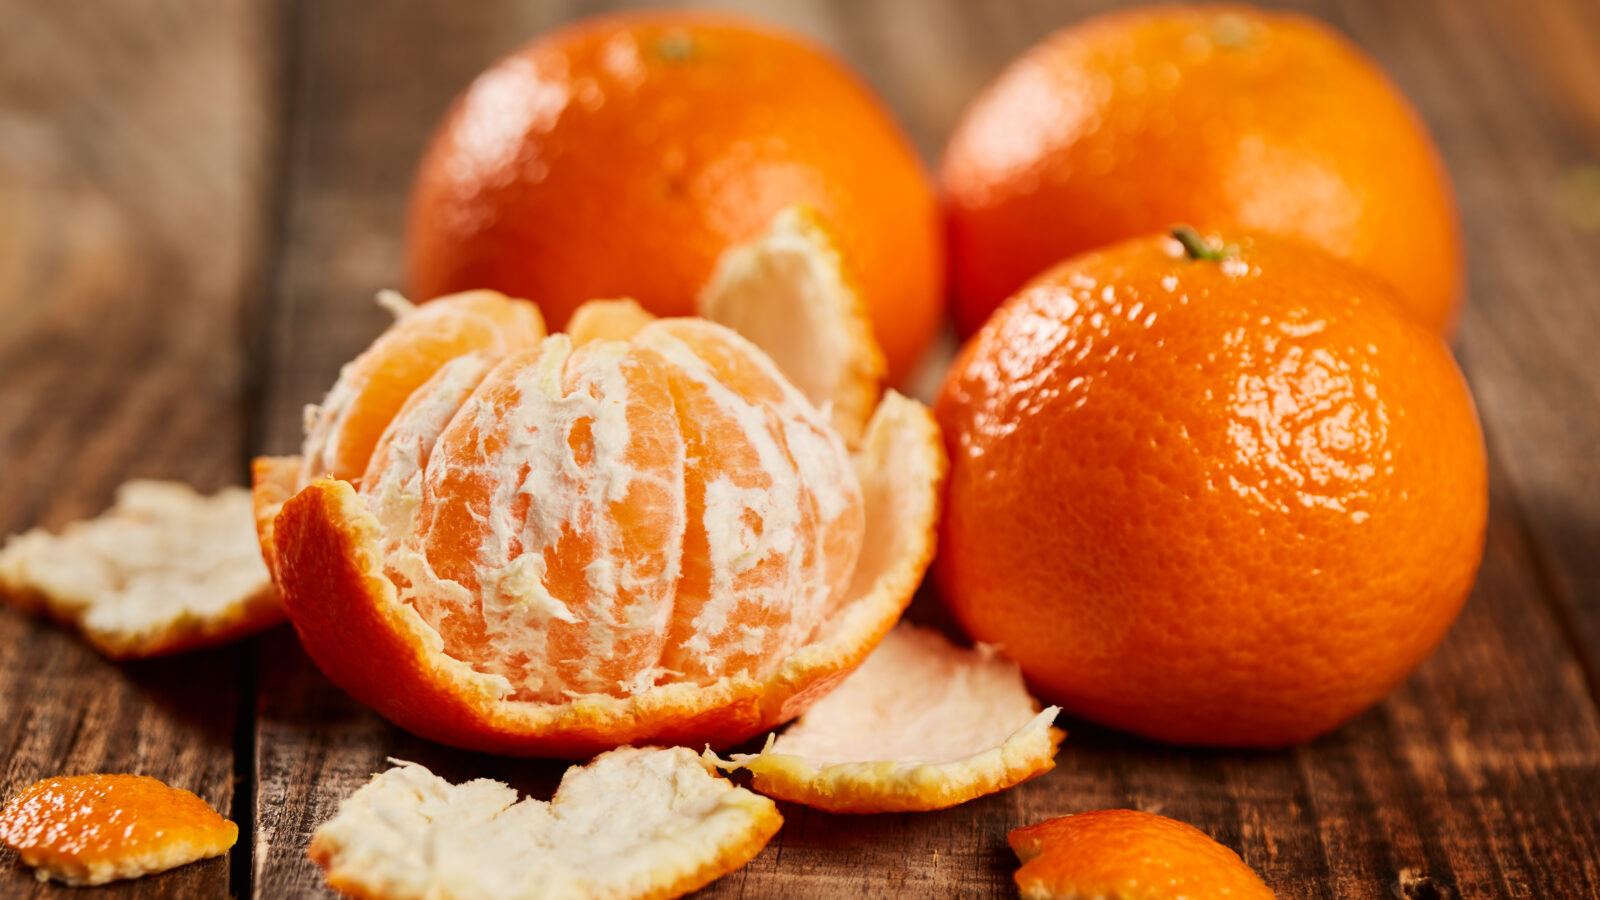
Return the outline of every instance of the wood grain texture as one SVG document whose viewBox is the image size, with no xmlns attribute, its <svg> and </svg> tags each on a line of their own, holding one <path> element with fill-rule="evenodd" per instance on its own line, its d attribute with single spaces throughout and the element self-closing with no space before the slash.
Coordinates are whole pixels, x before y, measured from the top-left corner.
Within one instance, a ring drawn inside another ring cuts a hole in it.
<svg viewBox="0 0 1600 900">
<path fill-rule="evenodd" d="M 785 805 L 786 828 L 752 864 L 703 890 L 700 897 L 1011 897 L 1014 863 L 1003 841 L 1007 829 L 1076 810 L 1128 805 L 1189 820 L 1234 848 L 1285 898 L 1600 897 L 1600 380 L 1600 235 L 1582 209 L 1585 172 L 1600 172 L 1600 114 L 1592 78 L 1600 51 L 1600 8 L 1588 1 L 1295 0 L 1355 39 L 1386 66 L 1432 127 L 1458 184 L 1469 252 L 1471 295 L 1457 350 L 1480 406 L 1493 461 L 1491 525 L 1483 570 L 1464 614 L 1437 653 L 1391 697 L 1332 736 L 1289 751 L 1240 753 L 1166 748 L 1073 721 L 1056 770 L 1016 789 L 941 813 L 843 818 Z M 0 29 L 0 474 L 0 526 L 9 531 L 98 512 L 117 483 L 134 474 L 187 478 L 205 488 L 240 478 L 243 452 L 285 452 L 298 445 L 300 413 L 386 322 L 371 295 L 399 283 L 404 191 L 427 133 L 452 96 L 489 62 L 545 28 L 612 5 L 598 2 L 427 4 L 142 0 L 112 9 L 31 0 Z M 0 612 L 0 741 L 7 747 L 3 791 L 55 772 L 126 768 L 162 776 L 227 808 L 235 775 L 252 820 L 233 875 L 221 860 L 104 891 L 117 896 L 331 897 L 304 853 L 312 830 L 391 756 L 418 761 L 455 780 L 489 776 L 548 797 L 563 765 L 455 752 L 397 730 L 326 682 L 285 629 L 242 647 L 123 667 L 101 661 L 64 631 Z M 1114 5 L 1110 2 L 912 0 L 765 2 L 713 3 L 792 27 L 836 49 L 881 93 L 931 163 L 964 104 L 1015 55 L 1052 30 Z M 0 858 L 0 896 L 30 896 L 31 879 L 9 854 Z M 916 615 L 938 621 L 935 597 L 922 597 Z"/>
<path fill-rule="evenodd" d="M 141 0 L 112 7 L 37 2 L 9 5 L 0 35 L 0 482 L 0 534 L 99 513 L 116 486 L 133 475 L 183 479 L 207 489 L 242 479 L 246 438 L 247 344 L 267 196 L 264 157 L 274 143 L 268 97 L 276 55 L 260 4 Z M 127 665 L 108 663 L 66 631 L 7 610 L 0 612 L 0 746 L 6 748 L 0 790 L 7 796 L 40 777 L 107 770 L 149 774 L 197 793 L 226 814 L 232 803 L 241 660 L 237 647 Z M 229 892 L 229 861 L 217 859 L 142 881 L 101 889 L 97 897 L 221 897 Z M 0 897 L 81 897 L 74 889 L 40 885 L 8 850 L 0 858 Z"/>
</svg>

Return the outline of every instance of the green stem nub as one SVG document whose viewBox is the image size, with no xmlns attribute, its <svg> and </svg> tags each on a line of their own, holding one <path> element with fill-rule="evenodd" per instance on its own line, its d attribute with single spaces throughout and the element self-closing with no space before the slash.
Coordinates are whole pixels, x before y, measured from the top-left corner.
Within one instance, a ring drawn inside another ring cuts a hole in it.
<svg viewBox="0 0 1600 900">
<path fill-rule="evenodd" d="M 1199 261 L 1220 262 L 1226 259 L 1234 248 L 1228 247 L 1215 248 L 1206 241 L 1196 229 L 1186 225 L 1181 225 L 1174 228 L 1171 234 L 1183 247 L 1189 259 Z"/>
</svg>

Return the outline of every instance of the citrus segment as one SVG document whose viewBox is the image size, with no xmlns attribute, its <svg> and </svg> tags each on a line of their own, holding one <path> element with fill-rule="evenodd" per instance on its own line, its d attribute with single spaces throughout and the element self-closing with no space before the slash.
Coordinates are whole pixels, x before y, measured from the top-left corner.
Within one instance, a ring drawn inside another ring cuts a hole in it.
<svg viewBox="0 0 1600 900">
<path fill-rule="evenodd" d="M 207 498 L 175 482 L 136 480 L 119 487 L 114 507 L 95 519 L 71 523 L 58 536 L 39 529 L 12 537 L 0 552 L 0 599 L 27 611 L 45 613 L 80 630 L 97 651 L 114 658 L 144 657 L 226 642 L 283 620 L 283 610 L 262 561 L 253 523 L 251 492 L 229 487 Z"/>
<path fill-rule="evenodd" d="M 1236 853 L 1188 824 L 1150 813 L 1120 809 L 1092 811 L 1055 818 L 1009 832 L 1009 844 L 1023 864 L 1014 877 L 1024 900 L 1076 900 L 1089 897 L 1118 898 L 1122 900 L 1168 900 L 1177 896 L 1190 900 L 1273 900 L 1274 894 Z"/>
<path fill-rule="evenodd" d="M 73 886 L 95 885 L 162 872 L 175 867 L 225 853 L 237 841 L 238 829 L 190 791 L 172 788 L 150 776 L 123 774 L 91 774 L 44 779 L 19 792 L 0 813 L 0 841 L 18 852 L 24 863 L 35 868 L 40 882 L 53 878 Z"/>
<path fill-rule="evenodd" d="M 708 758 L 726 767 L 751 770 L 754 789 L 766 795 L 837 813 L 876 813 L 942 809 L 1007 788 L 1051 769 L 1062 733 L 1050 726 L 1059 709 L 1042 709 L 1027 691 L 1018 668 L 986 647 L 970 650 L 956 647 L 937 632 L 902 624 L 890 632 L 856 672 L 812 707 L 757 754 L 734 754 L 726 764 L 708 753 Z"/>
<path fill-rule="evenodd" d="M 829 412 L 834 427 L 853 447 L 876 405 L 886 371 L 884 357 L 873 334 L 865 303 L 834 236 L 813 209 L 804 206 L 786 209 L 776 217 L 767 231 L 749 244 L 732 247 L 721 256 L 709 284 L 699 295 L 698 315 L 729 327 L 762 348 L 799 390 L 819 408 Z"/>
<path fill-rule="evenodd" d="M 565 330 L 576 347 L 597 339 L 627 340 L 656 318 L 633 300 L 621 299 L 617 300 L 593 300 L 582 305 L 574 312 Z"/>
<path fill-rule="evenodd" d="M 942 597 L 972 638 L 1001 645 L 1043 697 L 1078 715 L 1160 739 L 1197 744 L 1282 745 L 1325 733 L 1375 702 L 1410 673 L 1441 639 L 1469 594 L 1482 552 L 1487 516 L 1487 462 L 1471 396 L 1443 341 L 1400 312 L 1392 288 L 1363 271 L 1300 243 L 1262 235 L 1224 232 L 1209 238 L 1149 236 L 1076 258 L 1043 275 L 1006 304 L 962 351 L 936 405 L 953 461 L 937 566 Z"/>
<path fill-rule="evenodd" d="M 738 869 L 759 853 L 783 823 L 772 801 L 720 779 L 688 749 L 622 749 L 600 755 L 586 766 L 569 768 L 552 800 L 523 799 L 509 786 L 485 778 L 454 786 L 417 764 L 400 762 L 342 801 L 335 816 L 315 831 L 309 853 L 335 889 L 370 900 L 432 900 L 439 897 L 516 897 L 528 900 L 635 900 L 680 897 Z"/>
<path fill-rule="evenodd" d="M 385 295 L 385 302 L 396 312 L 396 321 L 367 350 L 342 368 L 338 379 L 321 405 L 307 408 L 307 434 L 302 454 L 301 484 L 324 474 L 358 482 L 384 429 L 409 396 L 445 362 L 468 351 L 487 350 L 503 354 L 533 345 L 546 334 L 537 306 L 492 291 L 475 290 L 439 299 L 423 307 L 414 307 L 396 295 Z"/>
</svg>

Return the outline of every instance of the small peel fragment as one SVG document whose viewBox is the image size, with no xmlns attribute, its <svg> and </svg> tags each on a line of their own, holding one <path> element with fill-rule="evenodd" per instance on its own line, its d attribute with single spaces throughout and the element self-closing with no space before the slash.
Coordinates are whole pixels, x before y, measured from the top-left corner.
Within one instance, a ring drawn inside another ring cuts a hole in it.
<svg viewBox="0 0 1600 900">
<path fill-rule="evenodd" d="M 173 788 L 150 776 L 123 774 L 91 774 L 44 779 L 19 792 L 0 813 L 0 841 L 15 849 L 41 882 L 53 878 L 73 886 L 98 885 L 117 880 L 140 877 L 225 853 L 237 840 L 238 828 L 190 791 Z"/>
<path fill-rule="evenodd" d="M 681 897 L 742 866 L 760 852 L 784 821 L 771 800 L 729 783 L 689 750 L 625 747 L 599 755 L 589 765 L 569 768 L 551 801 L 523 798 L 505 784 L 483 778 L 454 786 L 419 765 L 400 761 L 343 801 L 334 817 L 315 831 L 309 852 L 335 890 L 370 900 L 433 900 L 444 897 L 466 900 L 626 900 Z"/>
<path fill-rule="evenodd" d="M 706 750 L 706 760 L 727 769 L 744 768 L 752 772 L 754 789 L 769 796 L 836 813 L 908 812 L 947 808 L 1010 787 L 1053 768 L 1053 759 L 1064 733 L 1051 726 L 1059 707 L 1042 709 L 1027 692 L 1019 669 L 990 648 L 965 649 L 955 646 L 936 631 L 903 624 L 895 628 L 856 671 L 756 754 L 734 754 L 726 762 Z"/>
<path fill-rule="evenodd" d="M 1191 825 L 1168 817 L 1131 809 L 1106 809 L 1061 816 L 1010 831 L 1007 840 L 1022 865 L 1013 876 L 1023 900 L 1078 900 L 1090 897 L 1113 897 L 1128 900 L 1164 900 L 1175 896 L 1194 900 L 1274 900 L 1274 893 L 1237 853 Z"/>
<path fill-rule="evenodd" d="M 854 449 L 877 405 L 888 365 L 872 330 L 866 304 L 831 231 L 815 209 L 802 205 L 786 208 L 775 217 L 768 231 L 752 242 L 728 249 L 720 258 L 710 280 L 697 299 L 697 314 L 734 330 L 766 352 L 790 381 L 818 408 L 829 412 L 833 424 L 848 446 Z"/>
<path fill-rule="evenodd" d="M 231 486 L 208 498 L 179 483 L 135 479 L 119 488 L 114 506 L 98 518 L 69 524 L 58 536 L 38 528 L 11 538 L 0 552 L 0 600 L 26 611 L 42 612 L 79 630 L 96 649 L 110 658 L 139 658 L 224 643 L 281 621 L 285 615 L 261 557 L 250 491 Z"/>
</svg>

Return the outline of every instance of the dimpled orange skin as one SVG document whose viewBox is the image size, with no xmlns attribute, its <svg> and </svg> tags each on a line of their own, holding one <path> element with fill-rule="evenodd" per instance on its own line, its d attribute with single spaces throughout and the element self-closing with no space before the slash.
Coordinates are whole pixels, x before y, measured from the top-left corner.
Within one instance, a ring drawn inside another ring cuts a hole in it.
<svg viewBox="0 0 1600 900">
<path fill-rule="evenodd" d="M 163 853 L 175 844 L 211 848 L 213 856 L 231 847 L 237 837 L 237 825 L 224 819 L 194 793 L 171 787 L 150 776 L 123 774 L 91 774 L 50 778 L 31 785 L 14 797 L 0 814 L 0 841 L 17 850 L 28 865 L 55 870 L 92 870 L 118 867 L 133 857 Z M 184 863 L 202 857 L 193 854 Z"/>
<path fill-rule="evenodd" d="M 948 143 L 940 175 L 946 201 L 955 319 L 967 335 L 1026 280 L 1068 256 L 1183 222 L 1212 227 L 1240 227 L 1299 237 L 1390 280 L 1416 318 L 1446 336 L 1453 332 L 1464 284 L 1459 220 L 1453 189 L 1425 126 L 1380 68 L 1349 41 L 1315 20 L 1291 13 L 1270 13 L 1243 6 L 1174 5 L 1146 7 L 1089 19 L 1056 33 L 1018 59 L 968 108 Z"/>
<path fill-rule="evenodd" d="M 974 638 L 1003 647 L 1042 695 L 1080 716 L 1158 739 L 1185 744 L 1276 746 L 1327 733 L 1386 694 L 1432 650 L 1457 615 L 1472 585 L 1482 552 L 1487 510 L 1486 454 L 1471 397 L 1442 340 L 1400 313 L 1383 282 L 1306 246 L 1261 235 L 1225 234 L 1240 252 L 1226 263 L 1189 259 L 1167 235 L 1138 239 L 1063 263 L 1012 298 L 962 350 L 936 404 L 952 464 L 936 571 L 944 601 Z"/>
<path fill-rule="evenodd" d="M 1275 895 L 1235 852 L 1188 824 L 1161 816 L 1130 809 L 1094 811 L 1065 816 L 1011 831 L 1007 837 L 1012 848 L 1025 865 L 1014 876 L 1024 900 L 1084 897 L 1115 897 L 1121 900 L 1167 900 L 1176 896 L 1191 900 L 1272 900 Z"/>
<path fill-rule="evenodd" d="M 795 203 L 810 203 L 828 221 L 859 280 L 893 377 L 904 376 L 931 342 L 942 314 L 943 249 L 938 207 L 931 180 L 895 121 L 859 79 L 826 51 L 791 36 L 732 17 L 671 12 L 591 18 L 541 37 L 490 68 L 458 99 L 434 135 L 415 180 L 408 217 L 407 258 L 411 293 L 422 299 L 456 290 L 489 286 L 538 302 L 554 328 L 562 328 L 575 307 L 593 298 L 630 296 L 659 316 L 689 315 L 722 250 L 760 234 L 780 210 Z"/>
</svg>

